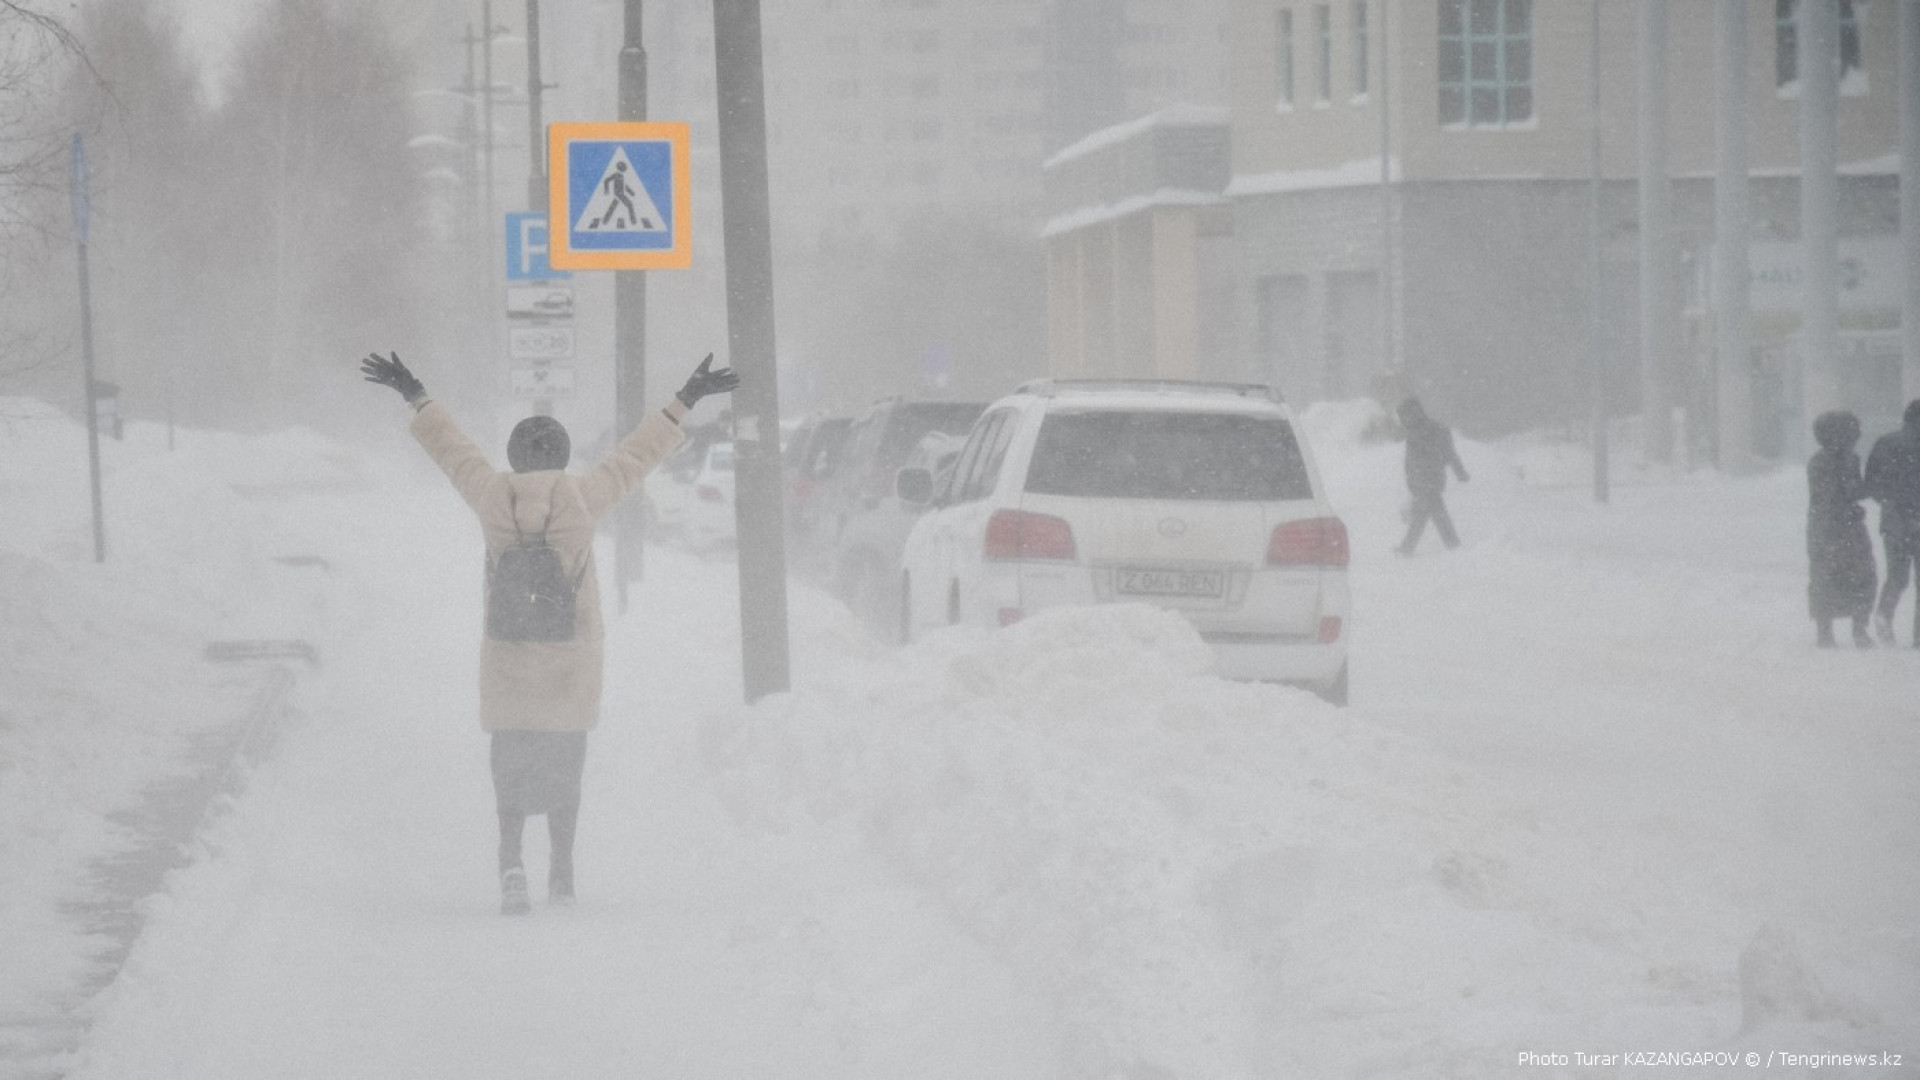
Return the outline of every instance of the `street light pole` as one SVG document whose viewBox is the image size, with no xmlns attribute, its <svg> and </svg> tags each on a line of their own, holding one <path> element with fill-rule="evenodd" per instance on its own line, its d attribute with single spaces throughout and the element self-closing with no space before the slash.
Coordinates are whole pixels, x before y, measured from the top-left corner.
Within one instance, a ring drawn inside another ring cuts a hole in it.
<svg viewBox="0 0 1920 1080">
<path fill-rule="evenodd" d="M 1716 11 L 1717 47 L 1715 224 L 1716 228 L 1713 293 L 1713 322 L 1716 334 L 1716 419 L 1718 466 L 1725 471 L 1743 471 L 1750 466 L 1752 439 L 1750 265 L 1748 242 L 1751 204 L 1747 170 L 1748 5 L 1745 0 L 1719 0 Z"/>
<path fill-rule="evenodd" d="M 77 130 L 71 139 L 71 187 L 80 305 L 84 388 L 82 400 L 86 413 L 94 552 L 96 564 L 105 560 L 105 542 L 98 423 L 97 388 L 91 306 L 88 243 L 90 211 L 90 191 L 83 137 Z"/>
<path fill-rule="evenodd" d="M 622 433 L 632 429 L 645 414 L 646 276 L 642 270 L 619 270 L 615 273 L 615 432 Z M 625 0 L 623 45 L 619 53 L 617 118 L 625 123 L 647 120 L 647 62 L 643 42 L 643 0 Z M 629 579 L 640 580 L 644 571 L 644 521 L 637 500 L 630 500 L 617 513 L 615 535 L 615 571 L 619 612 L 627 611 Z"/>
<path fill-rule="evenodd" d="M 1798 37 L 1796 62 L 1800 95 L 1801 231 L 1804 252 L 1801 344 L 1801 410 L 1791 433 L 1795 445 L 1803 445 L 1811 418 L 1842 405 L 1835 365 L 1838 349 L 1838 290 L 1837 235 L 1838 197 L 1836 127 L 1838 92 L 1839 13 L 1837 4 L 1800 2 L 1794 12 Z"/>
<path fill-rule="evenodd" d="M 543 87 L 540 65 L 540 25 L 539 0 L 527 0 L 527 24 L 530 170 L 528 184 L 528 210 L 544 214 L 548 208 L 548 189 L 545 158 L 546 142 L 543 129 L 542 98 Z"/>
<path fill-rule="evenodd" d="M 1378 89 L 1380 100 L 1380 213 L 1381 231 L 1380 271 L 1378 277 L 1380 304 L 1382 369 L 1386 371 L 1399 371 L 1399 358 L 1394 331 L 1394 311 L 1395 279 L 1393 261 L 1394 250 L 1391 175 L 1390 75 L 1392 66 L 1389 51 L 1390 2 L 1378 4 L 1378 51 L 1380 58 Z M 1411 392 L 1409 384 L 1402 389 Z"/>
<path fill-rule="evenodd" d="M 1903 400 L 1920 399 L 1920 178 L 1920 130 L 1920 3 L 1901 3 L 1898 21 L 1899 56 L 1900 130 L 1899 149 L 1900 203 L 1899 215 L 1905 259 L 1903 302 L 1901 320 L 1903 344 Z"/>
<path fill-rule="evenodd" d="M 736 509 L 744 691 L 749 703 L 789 687 L 788 634 L 779 451 L 779 424 L 761 26 L 759 0 L 713 0 L 725 258 L 731 364 L 740 374 L 740 387 L 733 393 L 736 460 Z"/>
<path fill-rule="evenodd" d="M 1672 191 L 1668 165 L 1668 0 L 1639 0 L 1638 47 L 1640 52 L 1638 90 L 1640 331 L 1642 450 L 1648 461 L 1665 464 L 1674 460 L 1673 381 L 1679 315 L 1672 230 Z"/>
<path fill-rule="evenodd" d="M 543 215 L 550 209 L 545 156 L 546 146 L 542 109 L 543 84 L 540 67 L 540 19 L 539 0 L 527 0 L 526 15 L 529 144 L 528 211 Z M 551 415 L 553 411 L 552 399 L 540 396 L 531 403 L 531 411 L 537 415 Z"/>
<path fill-rule="evenodd" d="M 1590 367 L 1592 402 L 1589 427 L 1593 458 L 1593 492 L 1596 503 L 1606 504 L 1610 499 L 1609 388 L 1605 348 L 1605 297 L 1602 129 L 1601 0 L 1591 0 L 1590 114 L 1591 124 L 1589 196 L 1590 208 Z"/>
<path fill-rule="evenodd" d="M 495 263 L 491 237 L 496 230 L 493 140 L 494 142 L 493 109 L 494 84 L 492 70 L 492 43 L 495 36 L 495 27 L 491 13 L 491 0 L 483 0 L 483 17 L 481 59 L 482 65 L 482 93 L 483 162 L 484 220 L 486 233 L 489 237 L 489 264 Z"/>
</svg>

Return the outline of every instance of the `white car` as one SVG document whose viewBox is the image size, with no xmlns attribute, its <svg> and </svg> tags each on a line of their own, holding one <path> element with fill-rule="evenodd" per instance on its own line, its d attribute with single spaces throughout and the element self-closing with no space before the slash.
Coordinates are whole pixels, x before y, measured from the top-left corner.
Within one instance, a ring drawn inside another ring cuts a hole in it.
<svg viewBox="0 0 1920 1080">
<path fill-rule="evenodd" d="M 1138 600 L 1181 612 L 1212 647 L 1222 676 L 1301 684 L 1342 705 L 1347 696 L 1348 544 L 1346 528 L 1326 500 L 1316 466 L 1284 403 L 1265 386 L 1181 382 L 1044 380 L 1024 385 L 983 412 L 942 484 L 926 468 L 901 469 L 895 482 L 902 501 L 928 507 L 908 535 L 902 559 L 900 619 L 902 638 L 953 622 L 1002 627 L 1042 608 Z"/>
<path fill-rule="evenodd" d="M 715 442 L 706 449 L 703 460 L 690 485 L 690 497 L 684 502 L 682 526 L 689 543 L 697 549 L 733 543 L 736 531 L 735 498 L 735 467 L 734 448 L 732 442 Z"/>
</svg>

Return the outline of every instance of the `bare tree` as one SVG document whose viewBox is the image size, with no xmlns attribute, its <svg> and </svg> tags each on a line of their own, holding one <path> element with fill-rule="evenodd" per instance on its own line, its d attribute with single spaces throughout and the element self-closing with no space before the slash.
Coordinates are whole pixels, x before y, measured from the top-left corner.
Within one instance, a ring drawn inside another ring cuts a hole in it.
<svg viewBox="0 0 1920 1080">
<path fill-rule="evenodd" d="M 0 296 L 19 298 L 23 291 L 16 284 L 30 271 L 21 262 L 44 252 L 54 223 L 47 215 L 66 186 L 68 128 L 64 117 L 50 107 L 54 87 L 71 64 L 90 70 L 85 50 L 73 32 L 57 18 L 15 0 L 0 0 Z M 0 307 L 0 390 L 49 367 L 63 354 L 65 342 Z"/>
</svg>

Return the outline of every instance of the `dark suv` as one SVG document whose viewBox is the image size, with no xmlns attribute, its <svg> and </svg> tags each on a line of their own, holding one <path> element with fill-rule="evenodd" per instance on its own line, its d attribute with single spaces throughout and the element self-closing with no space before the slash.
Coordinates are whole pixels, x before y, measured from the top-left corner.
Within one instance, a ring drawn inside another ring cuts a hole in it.
<svg viewBox="0 0 1920 1080">
<path fill-rule="evenodd" d="M 783 487 L 790 558 L 797 568 L 815 577 L 822 550 L 822 509 L 828 484 L 838 467 L 851 423 L 851 417 L 817 414 L 802 420 L 790 437 L 783 461 Z"/>
<path fill-rule="evenodd" d="M 816 536 L 827 554 L 820 562 L 832 590 L 877 631 L 891 635 L 897 623 L 898 600 L 894 594 L 906 535 L 923 509 L 903 503 L 895 492 L 895 476 L 931 433 L 963 437 L 984 410 L 984 403 L 931 402 L 890 399 L 876 403 L 851 421 L 841 452 L 839 465 L 814 494 L 818 502 Z"/>
</svg>

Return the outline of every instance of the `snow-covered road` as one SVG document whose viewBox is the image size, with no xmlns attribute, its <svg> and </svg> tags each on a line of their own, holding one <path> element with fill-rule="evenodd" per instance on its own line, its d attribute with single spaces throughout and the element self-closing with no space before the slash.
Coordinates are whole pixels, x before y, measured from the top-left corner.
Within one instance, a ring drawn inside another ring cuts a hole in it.
<svg viewBox="0 0 1920 1080">
<path fill-rule="evenodd" d="M 610 627 L 607 714 L 588 755 L 577 907 L 499 917 L 485 739 L 473 721 L 480 548 L 464 508 L 403 438 L 356 450 L 292 435 L 164 452 L 140 426 L 109 457 L 123 528 L 143 536 L 113 569 L 93 569 L 85 550 L 86 506 L 36 468 L 71 451 L 72 426 L 49 418 L 12 425 L 18 465 L 0 463 L 0 507 L 44 506 L 51 523 L 1 531 L 7 580 L 73 582 L 67 591 L 14 588 L 0 630 L 32 667 L 0 697 L 0 874 L 33 886 L 7 909 L 49 957 L 59 950 L 33 902 L 75 857 L 10 793 L 138 774 L 108 728 L 68 744 L 27 730 L 75 710 L 187 710 L 141 690 L 183 655 L 127 648 L 83 618 L 131 604 L 184 636 L 307 635 L 320 646 L 273 750 L 153 903 L 145 932 L 116 982 L 85 1009 L 86 1039 L 66 1064 L 74 1077 L 805 1077 L 1718 1076 L 1602 1054 L 1900 1052 L 1902 1065 L 1773 1068 L 1768 1075 L 1910 1076 L 1920 1059 L 1920 651 L 1816 652 L 1804 612 L 1803 483 L 1793 469 L 1751 478 L 1623 476 L 1610 507 L 1595 507 L 1577 480 L 1577 452 L 1525 443 L 1465 446 L 1474 480 L 1451 494 L 1467 547 L 1398 560 L 1398 447 L 1361 443 L 1353 410 L 1324 409 L 1307 422 L 1335 501 L 1354 534 L 1354 706 L 1338 711 L 1299 691 L 1218 682 L 1185 624 L 1143 607 L 1045 616 L 995 634 L 955 629 L 899 651 L 874 644 L 839 606 L 801 583 L 791 590 L 794 691 L 740 706 L 732 564 L 656 547 L 630 613 Z M 292 585 L 252 566 L 285 554 L 321 555 L 330 569 Z M 62 656 L 96 653 L 89 685 L 32 645 L 51 624 Z M 0 1006 L 58 991 L 0 966 Z M 163 605 L 160 598 L 239 590 L 261 601 Z M 220 544 L 181 520 L 181 503 L 222 523 Z M 186 550 L 203 552 L 200 568 L 158 580 Z M 536 820 L 528 834 L 537 883 L 546 848 Z"/>
</svg>

